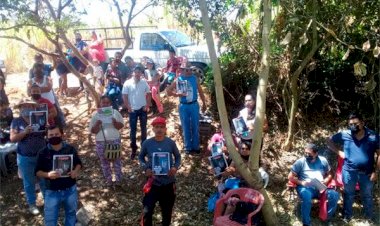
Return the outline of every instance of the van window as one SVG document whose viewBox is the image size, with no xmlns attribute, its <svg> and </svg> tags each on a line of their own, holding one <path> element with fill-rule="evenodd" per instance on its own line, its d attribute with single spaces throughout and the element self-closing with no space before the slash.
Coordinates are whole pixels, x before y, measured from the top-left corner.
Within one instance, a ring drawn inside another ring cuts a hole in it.
<svg viewBox="0 0 380 226">
<path fill-rule="evenodd" d="M 165 45 L 165 41 L 162 37 L 157 34 L 153 33 L 142 33 L 141 36 L 140 45 L 140 49 L 143 50 L 154 50 L 152 51 L 164 50 Z"/>
</svg>

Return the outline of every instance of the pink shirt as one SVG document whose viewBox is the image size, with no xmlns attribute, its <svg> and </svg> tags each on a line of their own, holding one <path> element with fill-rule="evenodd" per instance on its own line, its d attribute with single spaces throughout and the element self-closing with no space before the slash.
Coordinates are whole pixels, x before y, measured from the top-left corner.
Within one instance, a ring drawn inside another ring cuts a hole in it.
<svg viewBox="0 0 380 226">
<path fill-rule="evenodd" d="M 92 41 L 89 46 L 89 53 L 92 59 L 95 59 L 99 61 L 100 62 L 104 62 L 106 59 L 104 47 L 103 41 L 95 40 L 96 41 Z"/>
</svg>

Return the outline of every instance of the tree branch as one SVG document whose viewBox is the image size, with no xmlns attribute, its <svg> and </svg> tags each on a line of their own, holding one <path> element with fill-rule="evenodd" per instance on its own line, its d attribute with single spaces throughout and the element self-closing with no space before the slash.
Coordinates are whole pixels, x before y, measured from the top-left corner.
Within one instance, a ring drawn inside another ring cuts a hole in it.
<svg viewBox="0 0 380 226">
<path fill-rule="evenodd" d="M 28 42 L 27 42 L 21 38 L 14 36 L 5 36 L 1 35 L 0 38 L 9 39 L 15 40 L 21 42 L 25 44 L 29 47 L 43 54 L 48 55 L 53 57 L 58 55 L 57 54 L 50 52 L 48 52 Z"/>
</svg>

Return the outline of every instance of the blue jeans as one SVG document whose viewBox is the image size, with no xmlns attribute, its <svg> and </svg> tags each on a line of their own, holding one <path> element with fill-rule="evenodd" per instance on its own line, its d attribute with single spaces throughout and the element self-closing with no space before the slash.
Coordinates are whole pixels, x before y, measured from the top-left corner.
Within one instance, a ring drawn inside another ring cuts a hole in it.
<svg viewBox="0 0 380 226">
<path fill-rule="evenodd" d="M 63 204 L 65 212 L 65 226 L 74 226 L 76 222 L 76 215 L 78 196 L 77 190 L 77 186 L 73 184 L 73 186 L 64 190 L 60 190 L 56 191 L 52 190 L 46 190 L 45 202 L 44 207 L 44 216 L 45 226 L 56 226 L 58 221 L 59 211 L 61 204 Z"/>
<path fill-rule="evenodd" d="M 344 169 L 342 171 L 342 175 L 344 187 L 343 214 L 344 217 L 350 219 L 352 216 L 352 207 L 354 200 L 355 193 L 355 189 L 357 182 L 359 182 L 360 192 L 361 197 L 364 210 L 364 214 L 367 219 L 372 219 L 373 215 L 373 199 L 372 195 L 373 187 L 373 183 L 370 179 L 370 175 L 366 175 L 364 172 L 352 171 L 348 171 Z"/>
<path fill-rule="evenodd" d="M 182 128 L 183 132 L 184 142 L 184 146 L 186 151 L 199 150 L 199 103 L 195 102 L 191 104 L 185 104 L 181 103 L 179 106 L 179 114 Z"/>
<path fill-rule="evenodd" d="M 131 143 L 130 144 L 131 148 L 134 153 L 137 149 L 136 140 L 137 124 L 137 120 L 141 121 L 140 122 L 141 134 L 141 144 L 146 140 L 147 134 L 147 112 L 142 109 L 144 108 L 142 108 L 138 110 L 135 110 L 129 113 L 130 134 Z"/>
<path fill-rule="evenodd" d="M 36 205 L 36 196 L 35 185 L 37 178 L 35 174 L 35 169 L 37 162 L 37 157 L 33 157 L 23 156 L 19 154 L 17 156 L 17 164 L 22 176 L 23 184 L 27 202 L 29 206 L 32 205 Z M 41 191 L 44 197 L 45 189 L 45 180 L 40 178 L 39 181 Z"/>
<path fill-rule="evenodd" d="M 298 186 L 297 187 L 297 192 L 301 199 L 301 212 L 302 220 L 303 224 L 309 225 L 311 224 L 310 213 L 312 205 L 312 199 L 321 197 L 320 196 L 320 194 L 319 190 L 310 187 Z M 327 206 L 328 214 L 328 219 L 329 219 L 333 216 L 335 212 L 337 207 L 337 203 L 339 199 L 339 193 L 336 191 L 332 189 L 327 189 L 327 196 L 328 202 Z"/>
</svg>

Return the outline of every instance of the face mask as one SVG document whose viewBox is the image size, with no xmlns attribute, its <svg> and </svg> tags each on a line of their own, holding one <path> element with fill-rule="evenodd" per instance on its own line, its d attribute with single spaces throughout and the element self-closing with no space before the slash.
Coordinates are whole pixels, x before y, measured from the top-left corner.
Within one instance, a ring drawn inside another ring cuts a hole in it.
<svg viewBox="0 0 380 226">
<path fill-rule="evenodd" d="M 29 117 L 31 111 L 35 110 L 33 109 L 25 108 L 27 109 L 22 109 L 21 112 L 21 116 L 24 117 Z"/>
<path fill-rule="evenodd" d="M 57 145 L 61 143 L 62 141 L 62 137 L 50 137 L 49 139 L 48 137 L 48 142 L 52 145 Z"/>
<path fill-rule="evenodd" d="M 41 98 L 41 94 L 31 94 L 31 97 L 35 100 L 39 100 Z"/>
<path fill-rule="evenodd" d="M 315 158 L 313 156 L 309 155 L 305 155 L 306 160 L 309 162 L 310 162 Z"/>
<path fill-rule="evenodd" d="M 245 156 L 246 155 L 241 155 L 241 156 L 243 160 L 247 160 L 248 162 L 249 158 L 249 155 Z"/>
<path fill-rule="evenodd" d="M 359 129 L 359 125 L 351 125 L 349 126 L 349 130 L 350 130 L 352 134 L 357 134 L 355 133 L 359 132 L 360 128 Z"/>
</svg>

